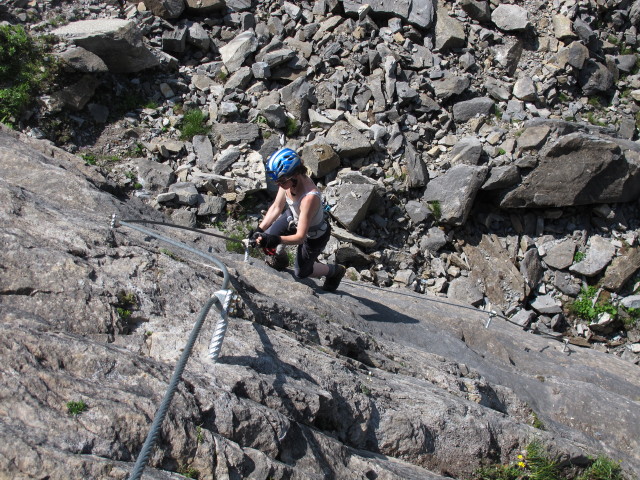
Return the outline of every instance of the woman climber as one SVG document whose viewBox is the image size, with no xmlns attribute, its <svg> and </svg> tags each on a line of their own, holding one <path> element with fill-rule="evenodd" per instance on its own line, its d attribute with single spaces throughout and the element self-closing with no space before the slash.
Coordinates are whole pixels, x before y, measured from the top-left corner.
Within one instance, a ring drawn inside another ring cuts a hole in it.
<svg viewBox="0 0 640 480">
<path fill-rule="evenodd" d="M 327 220 L 323 206 L 322 195 L 315 184 L 307 174 L 306 169 L 297 153 L 290 148 L 283 148 L 271 155 L 267 162 L 266 173 L 279 187 L 275 199 L 257 228 L 250 233 L 249 240 L 251 244 L 264 248 L 267 253 L 272 255 L 268 261 L 270 265 L 279 270 L 286 268 L 289 262 L 284 245 L 298 245 L 296 254 L 294 274 L 299 279 L 310 277 L 318 278 L 324 276 L 325 280 L 322 288 L 327 291 L 336 291 L 346 271 L 345 266 L 337 264 L 328 265 L 317 262 L 318 257 L 324 249 L 330 238 L 331 228 Z"/>
</svg>

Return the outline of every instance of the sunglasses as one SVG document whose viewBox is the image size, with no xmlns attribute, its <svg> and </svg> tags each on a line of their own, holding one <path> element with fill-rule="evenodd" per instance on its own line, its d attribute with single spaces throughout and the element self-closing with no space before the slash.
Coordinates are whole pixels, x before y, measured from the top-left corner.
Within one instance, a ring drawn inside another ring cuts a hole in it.
<svg viewBox="0 0 640 480">
<path fill-rule="evenodd" d="M 293 179 L 292 177 L 287 177 L 276 180 L 278 181 L 275 182 L 280 186 L 284 185 Z"/>
</svg>

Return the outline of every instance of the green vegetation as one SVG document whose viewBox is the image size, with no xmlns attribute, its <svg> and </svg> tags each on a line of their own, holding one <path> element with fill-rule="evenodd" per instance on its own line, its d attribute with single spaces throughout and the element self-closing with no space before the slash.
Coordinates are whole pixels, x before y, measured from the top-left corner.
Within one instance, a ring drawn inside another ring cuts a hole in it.
<svg viewBox="0 0 640 480">
<path fill-rule="evenodd" d="M 71 401 L 66 403 L 67 410 L 68 414 L 75 417 L 88 410 L 88 407 L 84 401 L 80 400 L 81 401 Z"/>
<path fill-rule="evenodd" d="M 120 318 L 126 321 L 131 317 L 133 309 L 137 308 L 137 301 L 134 293 L 129 292 L 121 291 L 117 295 L 118 300 L 115 306 L 118 314 Z"/>
<path fill-rule="evenodd" d="M 582 319 L 593 321 L 602 313 L 608 313 L 614 317 L 618 314 L 618 309 L 607 300 L 600 298 L 594 302 L 598 290 L 596 286 L 590 286 L 585 289 L 582 289 L 578 297 L 570 306 L 570 310 L 573 314 Z"/>
<path fill-rule="evenodd" d="M 299 128 L 298 122 L 293 118 L 287 116 L 286 121 L 285 130 L 285 134 L 287 137 L 291 137 L 295 135 L 297 132 Z"/>
<path fill-rule="evenodd" d="M 584 471 L 578 478 L 577 480 L 623 480 L 621 468 L 619 464 L 605 457 L 600 456 L 596 459 L 589 468 Z"/>
<path fill-rule="evenodd" d="M 498 464 L 480 468 L 474 473 L 473 480 L 565 480 L 570 477 L 579 480 L 624 480 L 619 464 L 605 457 L 600 457 L 592 461 L 591 465 L 576 476 L 575 467 L 561 467 L 559 462 L 548 456 L 542 444 L 538 441 L 532 441 L 523 453 L 517 456 L 517 461 L 507 465 Z"/>
<path fill-rule="evenodd" d="M 267 120 L 265 116 L 261 114 L 258 114 L 253 121 L 255 123 L 259 125 L 265 125 L 267 124 Z"/>
<path fill-rule="evenodd" d="M 497 153 L 499 154 L 497 155 L 505 155 L 507 153 L 505 149 L 503 148 L 499 148 Z"/>
<path fill-rule="evenodd" d="M 42 38 L 36 39 L 29 36 L 22 26 L 1 25 L 0 30 L 0 122 L 11 125 L 19 120 L 21 115 L 33 102 L 38 93 L 46 88 L 48 82 L 55 76 L 57 65 L 52 56 L 47 56 L 48 47 Z"/>
<path fill-rule="evenodd" d="M 371 389 L 364 384 L 362 382 L 359 386 L 359 388 L 360 392 L 367 396 L 370 396 L 371 394 Z"/>
<path fill-rule="evenodd" d="M 199 479 L 200 473 L 196 468 L 190 467 L 186 465 L 183 465 L 178 468 L 177 473 L 184 476 L 184 477 L 194 479 Z"/>
<path fill-rule="evenodd" d="M 202 110 L 196 109 L 186 111 L 180 125 L 181 134 L 180 139 L 183 140 L 191 140 L 196 135 L 206 135 L 210 132 L 210 127 L 206 125 L 206 115 Z"/>
<path fill-rule="evenodd" d="M 435 201 L 430 201 L 426 203 L 433 214 L 436 220 L 440 220 L 440 219 L 442 215 L 442 211 L 440 202 L 437 200 L 433 200 Z"/>
<path fill-rule="evenodd" d="M 545 430 L 545 428 L 544 424 L 539 418 L 535 412 L 532 412 L 532 421 L 531 425 L 535 428 L 541 430 Z"/>
<path fill-rule="evenodd" d="M 622 320 L 625 329 L 629 330 L 640 324 L 640 309 L 636 308 L 626 308 L 621 306 L 619 312 L 620 319 Z"/>
<path fill-rule="evenodd" d="M 559 92 L 557 97 L 558 101 L 559 101 L 562 103 L 566 103 L 570 101 L 570 97 L 563 92 Z"/>
<path fill-rule="evenodd" d="M 593 125 L 600 126 L 606 126 L 606 123 L 603 122 L 598 120 L 593 112 L 588 112 L 586 117 L 588 122 Z"/>
<path fill-rule="evenodd" d="M 166 248 L 160 248 L 159 251 L 163 254 L 171 258 L 176 261 L 183 262 L 184 262 L 184 260 L 170 250 Z"/>
<path fill-rule="evenodd" d="M 573 258 L 574 263 L 577 263 L 585 259 L 586 257 L 586 253 L 580 251 L 576 251 Z"/>
<path fill-rule="evenodd" d="M 95 154 L 91 153 L 86 153 L 81 155 L 81 157 L 85 162 L 86 165 L 90 165 L 94 166 L 97 165 L 97 158 Z"/>
</svg>

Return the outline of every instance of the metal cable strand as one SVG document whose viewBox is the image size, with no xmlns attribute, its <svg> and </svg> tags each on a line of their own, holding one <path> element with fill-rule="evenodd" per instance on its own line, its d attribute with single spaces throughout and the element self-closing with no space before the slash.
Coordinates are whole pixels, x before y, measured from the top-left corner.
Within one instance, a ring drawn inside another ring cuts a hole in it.
<svg viewBox="0 0 640 480">
<path fill-rule="evenodd" d="M 205 318 L 210 308 L 219 301 L 217 297 L 213 296 L 207 302 L 202 309 L 190 335 L 189 339 L 177 364 L 164 397 L 157 411 L 145 441 L 139 454 L 133 469 L 128 480 L 139 480 L 144 470 L 152 449 L 160 432 L 161 427 L 176 390 L 189 357 Z"/>
<path fill-rule="evenodd" d="M 167 390 L 154 418 L 153 422 L 128 480 L 139 480 L 143 472 L 153 447 L 159 434 L 161 427 L 193 348 L 205 319 L 211 307 L 217 303 L 222 317 L 217 324 L 215 338 L 217 344 L 210 346 L 216 350 L 216 361 L 227 326 L 226 304 L 216 294 L 209 299 L 201 310 L 182 353 L 176 365 Z M 152 230 L 122 221 L 121 224 L 155 238 L 204 258 L 215 264 L 223 273 L 222 291 L 226 290 L 229 284 L 229 274 L 225 265 L 217 259 L 185 244 L 166 237 Z M 112 229 L 117 223 L 114 216 L 112 220 Z"/>
</svg>

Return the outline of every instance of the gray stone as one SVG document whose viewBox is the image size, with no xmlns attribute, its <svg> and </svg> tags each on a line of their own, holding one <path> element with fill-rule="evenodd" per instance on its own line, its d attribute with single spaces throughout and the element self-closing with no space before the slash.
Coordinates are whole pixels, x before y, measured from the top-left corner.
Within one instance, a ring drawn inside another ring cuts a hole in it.
<svg viewBox="0 0 640 480">
<path fill-rule="evenodd" d="M 256 124 L 248 123 L 225 123 L 223 124 L 214 124 L 212 133 L 215 144 L 218 149 L 223 149 L 231 145 L 235 145 L 243 143 L 250 144 L 254 142 L 260 135 L 259 128 Z"/>
<path fill-rule="evenodd" d="M 481 0 L 461 0 L 461 7 L 469 17 L 481 23 L 489 23 L 491 20 L 491 9 L 489 1 Z"/>
<path fill-rule="evenodd" d="M 171 30 L 167 30 L 163 32 L 162 39 L 162 47 L 164 51 L 179 53 L 183 53 L 185 51 L 188 34 L 187 26 L 179 26 Z"/>
<path fill-rule="evenodd" d="M 306 144 L 301 151 L 301 156 L 305 165 L 310 171 L 312 176 L 316 178 L 321 178 L 330 173 L 340 166 L 340 158 L 330 145 L 319 142 L 318 143 Z"/>
<path fill-rule="evenodd" d="M 209 51 L 211 40 L 207 32 L 201 24 L 196 22 L 188 22 L 188 36 L 187 40 L 189 44 L 194 46 L 205 52 Z"/>
<path fill-rule="evenodd" d="M 176 224 L 190 228 L 195 228 L 197 225 L 197 217 L 195 212 L 190 210 L 180 209 L 176 209 L 171 214 L 171 221 Z"/>
<path fill-rule="evenodd" d="M 640 269 L 640 248 L 636 247 L 623 249 L 620 255 L 615 257 L 610 265 L 606 269 L 602 282 L 603 287 L 610 291 L 619 292 L 627 283 Z"/>
<path fill-rule="evenodd" d="M 505 312 L 509 312 L 521 303 L 529 295 L 529 289 L 523 277 L 513 263 L 508 252 L 501 244 L 496 235 L 482 235 L 480 239 L 474 238 L 463 246 L 463 250 L 466 255 L 471 269 L 468 277 L 477 284 L 483 286 L 483 291 L 492 305 Z"/>
<path fill-rule="evenodd" d="M 455 49 L 465 46 L 466 36 L 463 24 L 459 21 L 449 16 L 447 8 L 439 8 L 437 18 L 435 29 L 435 47 L 439 50 L 444 52 Z"/>
<path fill-rule="evenodd" d="M 545 245 L 546 252 L 544 255 L 544 262 L 550 267 L 560 270 L 566 269 L 572 265 L 577 245 L 572 239 L 566 239 L 548 247 Z"/>
<path fill-rule="evenodd" d="M 329 129 L 326 136 L 326 140 L 341 157 L 349 158 L 354 157 L 361 157 L 367 155 L 373 148 L 370 140 L 355 128 L 345 121 L 339 121 Z"/>
<path fill-rule="evenodd" d="M 591 236 L 589 243 L 590 243 L 586 252 L 586 257 L 579 262 L 572 265 L 569 269 L 571 272 L 589 277 L 595 276 L 607 267 L 615 254 L 615 248 L 608 239 L 598 236 Z"/>
<path fill-rule="evenodd" d="M 184 0 L 188 9 L 192 10 L 198 14 L 202 14 L 224 9 L 229 2 L 225 2 L 225 0 Z M 241 9 L 237 9 L 238 11 Z"/>
<path fill-rule="evenodd" d="M 199 201 L 197 215 L 202 216 L 218 215 L 224 213 L 226 208 L 226 200 L 222 197 L 208 195 L 201 197 L 200 203 Z"/>
<path fill-rule="evenodd" d="M 503 44 L 491 48 L 494 57 L 494 61 L 510 75 L 513 75 L 518 67 L 523 51 L 523 45 L 521 41 L 514 39 L 508 38 L 504 40 Z"/>
<path fill-rule="evenodd" d="M 578 78 L 578 83 L 584 94 L 588 96 L 607 92 L 614 86 L 614 77 L 610 70 L 604 65 L 593 60 L 589 59 L 580 72 Z"/>
<path fill-rule="evenodd" d="M 283 106 L 279 104 L 272 104 L 261 110 L 261 113 L 264 117 L 268 125 L 273 128 L 278 129 L 283 129 L 286 127 L 288 119 L 289 119 Z"/>
<path fill-rule="evenodd" d="M 481 142 L 475 135 L 471 137 L 464 137 L 457 141 L 456 143 L 449 153 L 448 159 L 451 165 L 461 164 L 474 165 L 478 165 L 481 156 L 483 152 L 483 148 Z"/>
<path fill-rule="evenodd" d="M 428 29 L 432 24 L 434 17 L 434 11 L 435 3 L 431 0 L 342 0 L 345 13 L 357 14 L 362 6 L 366 5 L 374 12 L 387 15 L 397 16 L 410 23 L 424 29 Z"/>
<path fill-rule="evenodd" d="M 636 198 L 640 193 L 640 156 L 637 145 L 629 144 L 624 156 L 620 148 L 622 141 L 609 137 L 599 137 L 577 132 L 561 136 L 540 159 L 538 165 L 526 176 L 521 184 L 507 194 L 500 203 L 503 208 L 542 207 L 624 202 Z M 541 134 L 534 137 L 541 138 Z M 534 144 L 533 140 L 528 145 Z"/>
<path fill-rule="evenodd" d="M 412 144 L 406 141 L 403 158 L 406 163 L 408 172 L 407 179 L 407 188 L 420 188 L 425 186 L 429 180 L 429 175 L 427 167 L 421 156 Z"/>
<path fill-rule="evenodd" d="M 220 152 L 215 161 L 211 170 L 215 175 L 220 175 L 227 170 L 240 158 L 241 154 L 239 149 L 235 146 L 231 146 Z"/>
<path fill-rule="evenodd" d="M 175 175 L 173 169 L 170 165 L 156 162 L 151 160 L 143 159 L 138 159 L 136 163 L 138 178 L 143 187 L 148 190 L 161 190 L 166 188 L 170 185 L 175 182 Z"/>
<path fill-rule="evenodd" d="M 258 39 L 253 31 L 247 31 L 239 34 L 235 38 L 219 49 L 222 61 L 229 72 L 232 73 L 239 69 L 250 55 L 258 49 Z"/>
<path fill-rule="evenodd" d="M 108 119 L 109 114 L 109 110 L 107 106 L 92 103 L 88 103 L 87 107 L 93 119 L 97 123 L 106 123 Z"/>
<path fill-rule="evenodd" d="M 562 313 L 562 306 L 550 295 L 544 295 L 540 296 L 537 296 L 530 304 L 533 309 L 539 314 L 544 315 L 552 315 Z"/>
<path fill-rule="evenodd" d="M 83 109 L 92 98 L 100 82 L 94 75 L 82 75 L 81 79 L 74 83 L 65 87 L 61 90 L 53 93 L 51 97 L 52 104 L 58 108 L 66 107 L 72 110 L 79 111 Z"/>
<path fill-rule="evenodd" d="M 489 175 L 482 186 L 482 190 L 485 191 L 504 189 L 520 183 L 521 177 L 518 168 L 514 165 L 506 165 L 504 166 L 494 167 L 489 171 Z"/>
<path fill-rule="evenodd" d="M 437 98 L 445 100 L 455 95 L 460 95 L 468 89 L 471 83 L 469 76 L 461 76 L 449 74 L 445 74 L 443 78 L 432 83 Z"/>
<path fill-rule="evenodd" d="M 449 284 L 447 291 L 447 297 L 470 305 L 477 306 L 481 305 L 484 299 L 484 296 L 477 283 L 472 280 L 468 277 L 459 277 L 452 280 Z"/>
<path fill-rule="evenodd" d="M 413 200 L 409 200 L 404 207 L 413 225 L 416 225 L 421 223 L 428 219 L 433 217 L 430 209 L 426 205 L 421 202 Z"/>
<path fill-rule="evenodd" d="M 518 138 L 517 143 L 518 148 L 522 151 L 531 150 L 539 150 L 548 138 L 551 131 L 551 127 L 547 125 L 541 125 L 539 126 L 533 126 L 526 128 Z"/>
<path fill-rule="evenodd" d="M 441 212 L 439 221 L 453 225 L 460 225 L 464 224 L 473 204 L 475 197 L 486 177 L 489 169 L 484 166 L 457 165 L 451 168 L 444 174 L 431 180 L 428 184 L 422 200 L 426 202 L 438 202 Z"/>
<path fill-rule="evenodd" d="M 536 289 L 542 279 L 544 272 L 540 256 L 536 248 L 532 248 L 526 251 L 520 263 L 520 272 L 527 283 L 532 290 Z"/>
<path fill-rule="evenodd" d="M 563 68 L 567 65 L 573 66 L 575 68 L 582 69 L 589 56 L 589 49 L 580 42 L 579 41 L 575 41 L 558 52 L 556 56 L 556 60 L 559 66 Z"/>
<path fill-rule="evenodd" d="M 487 116 L 493 111 L 495 103 L 493 100 L 487 97 L 480 97 L 469 100 L 455 103 L 453 107 L 453 115 L 455 123 L 464 123 L 477 116 Z"/>
<path fill-rule="evenodd" d="M 208 170 L 211 170 L 213 163 L 213 147 L 210 140 L 208 136 L 204 135 L 195 135 L 192 140 L 193 148 L 196 155 L 196 164 L 205 168 Z"/>
<path fill-rule="evenodd" d="M 570 18 L 559 14 L 555 14 L 552 18 L 555 39 L 556 38 L 561 41 L 566 42 L 573 40 L 576 36 L 573 31 L 572 27 L 572 23 Z"/>
<path fill-rule="evenodd" d="M 442 229 L 438 227 L 430 227 L 425 236 L 420 237 L 420 243 L 419 243 L 421 250 L 426 252 L 435 254 L 437 252 L 447 244 L 449 240 L 446 233 Z"/>
<path fill-rule="evenodd" d="M 225 83 L 225 89 L 230 90 L 245 90 L 253 78 L 252 68 L 245 66 L 241 67 L 232 74 Z"/>
<path fill-rule="evenodd" d="M 490 77 L 485 80 L 484 85 L 486 89 L 489 96 L 495 100 L 500 101 L 508 101 L 511 97 L 510 86 L 504 82 L 494 78 Z"/>
<path fill-rule="evenodd" d="M 509 32 L 515 32 L 522 31 L 530 27 L 529 14 L 526 9 L 517 5 L 501 4 L 492 11 L 491 19 L 496 26 L 500 29 Z"/>
<path fill-rule="evenodd" d="M 518 311 L 515 315 L 512 316 L 510 320 L 523 328 L 527 328 L 537 319 L 537 315 L 534 311 L 522 309 Z"/>
<path fill-rule="evenodd" d="M 537 97 L 536 87 L 534 82 L 532 78 L 528 76 L 521 76 L 515 83 L 513 89 L 513 95 L 517 98 L 523 101 L 532 102 L 536 101 Z"/>
<path fill-rule="evenodd" d="M 142 40 L 142 34 L 137 28 L 134 22 L 120 19 L 100 19 L 98 20 L 84 20 L 70 23 L 52 31 L 53 34 L 68 40 L 98 56 L 112 73 L 123 73 L 136 72 L 159 66 L 158 60 L 144 44 Z"/>
<path fill-rule="evenodd" d="M 339 200 L 332 210 L 332 216 L 345 228 L 350 231 L 355 231 L 361 222 L 365 217 L 374 195 L 374 186 L 365 184 L 355 184 L 345 183 L 336 188 L 336 193 Z"/>
<path fill-rule="evenodd" d="M 71 46 L 58 55 L 64 64 L 69 66 L 78 72 L 85 73 L 101 73 L 109 71 L 109 69 L 103 60 L 97 55 L 84 48 L 76 46 Z"/>
<path fill-rule="evenodd" d="M 191 182 L 180 182 L 172 184 L 169 188 L 169 192 L 177 194 L 177 202 L 183 205 L 189 206 L 193 206 L 197 205 L 199 196 L 196 186 Z"/>
<path fill-rule="evenodd" d="M 165 19 L 175 19 L 180 17 L 185 8 L 185 4 L 184 0 L 144 0 L 145 7 L 155 15 Z"/>
<path fill-rule="evenodd" d="M 626 308 L 631 308 L 636 309 L 640 308 L 640 295 L 633 295 L 625 297 L 619 302 Z"/>
<path fill-rule="evenodd" d="M 279 90 L 280 99 L 287 110 L 294 118 L 299 123 L 307 119 L 309 106 L 314 97 L 313 92 L 313 87 L 309 81 L 304 77 L 300 77 Z"/>
</svg>

